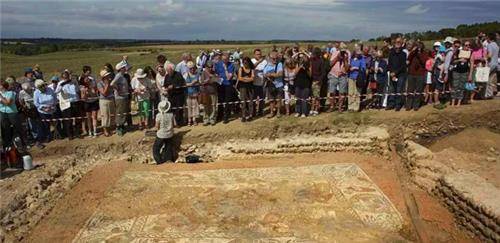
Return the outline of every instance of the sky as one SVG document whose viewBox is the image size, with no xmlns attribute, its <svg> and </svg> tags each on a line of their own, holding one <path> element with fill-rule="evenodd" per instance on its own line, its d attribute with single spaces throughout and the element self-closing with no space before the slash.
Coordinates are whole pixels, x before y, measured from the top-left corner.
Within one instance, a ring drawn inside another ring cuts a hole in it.
<svg viewBox="0 0 500 243">
<path fill-rule="evenodd" d="M 160 39 L 183 40 L 268 40 L 272 39 L 309 40 L 336 40 L 367 39 L 398 32 L 403 33 L 417 31 L 437 30 L 458 25 L 500 20 L 498 13 L 500 1 L 369 1 L 309 0 L 149 0 L 0 0 L 0 33 L 2 38 L 37 38 L 41 37 L 91 39 Z"/>
</svg>

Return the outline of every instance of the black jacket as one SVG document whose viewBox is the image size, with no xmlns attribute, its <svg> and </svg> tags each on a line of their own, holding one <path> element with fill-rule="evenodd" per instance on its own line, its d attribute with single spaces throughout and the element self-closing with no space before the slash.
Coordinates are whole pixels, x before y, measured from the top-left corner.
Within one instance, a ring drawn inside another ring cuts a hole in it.
<svg viewBox="0 0 500 243">
<path fill-rule="evenodd" d="M 166 75 L 165 77 L 163 86 L 168 89 L 168 86 L 173 85 L 173 90 L 168 93 L 174 95 L 184 94 L 185 90 L 185 88 L 186 82 L 180 72 L 174 71 L 172 75 Z"/>
<path fill-rule="evenodd" d="M 406 61 L 407 57 L 405 52 L 402 50 L 398 53 L 396 52 L 394 48 L 390 51 L 389 55 L 388 64 L 388 71 L 393 72 L 397 75 L 406 73 L 407 71 L 407 65 Z"/>
</svg>

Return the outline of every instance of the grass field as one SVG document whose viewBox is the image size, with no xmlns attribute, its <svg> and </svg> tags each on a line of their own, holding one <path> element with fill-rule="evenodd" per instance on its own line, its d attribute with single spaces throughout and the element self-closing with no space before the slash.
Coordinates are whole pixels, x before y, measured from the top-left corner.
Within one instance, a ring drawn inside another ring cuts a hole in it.
<svg viewBox="0 0 500 243">
<path fill-rule="evenodd" d="M 58 74 L 66 68 L 80 74 L 83 65 L 88 65 L 92 67 L 94 74 L 98 73 L 105 63 L 110 63 L 113 65 L 120 61 L 123 55 L 127 55 L 131 64 L 134 66 L 133 69 L 150 65 L 151 66 L 156 63 L 156 56 L 161 53 L 166 55 L 169 60 L 177 64 L 183 52 L 190 52 L 194 57 L 198 55 L 201 49 L 210 50 L 214 49 L 229 50 L 235 50 L 238 46 L 245 55 L 252 53 L 253 49 L 260 48 L 266 53 L 271 49 L 272 44 L 263 44 L 261 45 L 169 45 L 139 46 L 115 48 L 111 48 L 106 50 L 88 51 L 71 51 L 59 52 L 30 56 L 21 56 L 10 54 L 1 54 L 0 61 L 0 77 L 5 77 L 12 75 L 19 77 L 23 75 L 23 71 L 25 67 L 32 67 L 36 64 L 40 65 L 45 77 L 48 78 L 54 74 Z M 292 45 L 290 44 L 280 44 L 279 46 Z"/>
<path fill-rule="evenodd" d="M 88 51 L 71 51 L 59 52 L 30 56 L 21 56 L 10 54 L 1 54 L 0 61 L 0 77 L 4 78 L 11 75 L 18 77 L 22 76 L 25 67 L 32 67 L 36 64 L 40 65 L 46 79 L 48 79 L 53 75 L 58 74 L 65 69 L 69 69 L 77 73 L 81 73 L 82 66 L 87 65 L 91 66 L 95 75 L 107 63 L 115 64 L 120 61 L 123 55 L 129 56 L 129 61 L 133 65 L 133 69 L 148 66 L 153 66 L 156 62 L 156 56 L 161 53 L 166 55 L 169 60 L 177 64 L 183 52 L 189 52 L 194 56 L 198 56 L 200 49 L 210 50 L 214 49 L 229 50 L 235 50 L 238 46 L 245 55 L 252 55 L 253 49 L 261 48 L 265 54 L 270 51 L 272 44 L 247 45 L 166 45 L 140 46 L 113 48 L 104 50 Z M 285 46 L 291 46 L 293 43 L 285 44 L 277 44 L 278 47 Z M 424 42 L 428 48 L 431 45 L 432 41 Z M 372 43 L 365 44 L 381 46 L 382 43 Z M 327 43 L 314 43 L 315 46 L 322 46 Z M 301 43 L 302 47 L 309 43 Z M 352 49 L 352 44 L 348 46 Z"/>
</svg>

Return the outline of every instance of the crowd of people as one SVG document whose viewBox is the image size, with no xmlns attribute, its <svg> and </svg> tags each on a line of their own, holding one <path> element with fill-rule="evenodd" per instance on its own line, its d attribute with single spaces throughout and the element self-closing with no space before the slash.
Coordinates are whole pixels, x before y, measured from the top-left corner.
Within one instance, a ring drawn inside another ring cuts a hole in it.
<svg viewBox="0 0 500 243">
<path fill-rule="evenodd" d="M 322 112 L 360 111 L 365 109 L 406 110 L 417 110 L 424 105 L 432 104 L 437 108 L 444 108 L 447 104 L 454 107 L 480 99 L 492 99 L 497 93 L 499 33 L 486 35 L 481 33 L 476 38 L 461 40 L 449 37 L 426 48 L 421 40 L 385 39 L 383 46 L 371 46 L 358 43 L 349 49 L 344 42 L 335 42 L 323 47 L 293 45 L 273 48 L 266 56 L 260 48 L 245 56 L 239 49 L 233 52 L 216 50 L 202 51 L 195 59 L 188 53 L 182 54 L 182 61 L 175 65 L 164 55 L 157 56 L 155 65 L 133 69 L 126 56 L 114 66 L 108 63 L 95 76 L 90 66 L 83 66 L 80 73 L 65 69 L 57 76 L 45 77 L 39 65 L 25 69 L 23 78 L 9 77 L 0 79 L 0 113 L 2 146 L 8 146 L 14 137 L 20 137 L 25 143 L 41 147 L 52 139 L 70 139 L 84 137 L 111 136 L 115 133 L 120 136 L 133 128 L 145 129 L 155 127 L 154 123 L 162 122 L 158 115 L 168 113 L 174 121 L 172 126 L 214 125 L 218 122 L 228 123 L 231 118 L 237 117 L 244 123 L 265 115 L 269 118 L 293 115 L 297 117 L 315 116 Z M 137 114 L 139 118 L 133 120 L 133 114 Z"/>
</svg>

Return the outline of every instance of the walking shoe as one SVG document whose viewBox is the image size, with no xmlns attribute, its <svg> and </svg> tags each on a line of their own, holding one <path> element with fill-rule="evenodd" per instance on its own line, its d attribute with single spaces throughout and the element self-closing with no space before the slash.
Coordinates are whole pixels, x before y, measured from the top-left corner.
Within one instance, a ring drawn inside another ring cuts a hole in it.
<svg viewBox="0 0 500 243">
<path fill-rule="evenodd" d="M 301 114 L 297 113 L 296 112 L 295 117 L 300 117 L 300 115 Z"/>
<path fill-rule="evenodd" d="M 124 134 L 123 129 L 121 128 L 117 128 L 116 133 L 118 136 L 123 136 Z"/>
<path fill-rule="evenodd" d="M 304 118 L 307 116 L 304 114 L 303 114 L 299 117 Z"/>
</svg>

